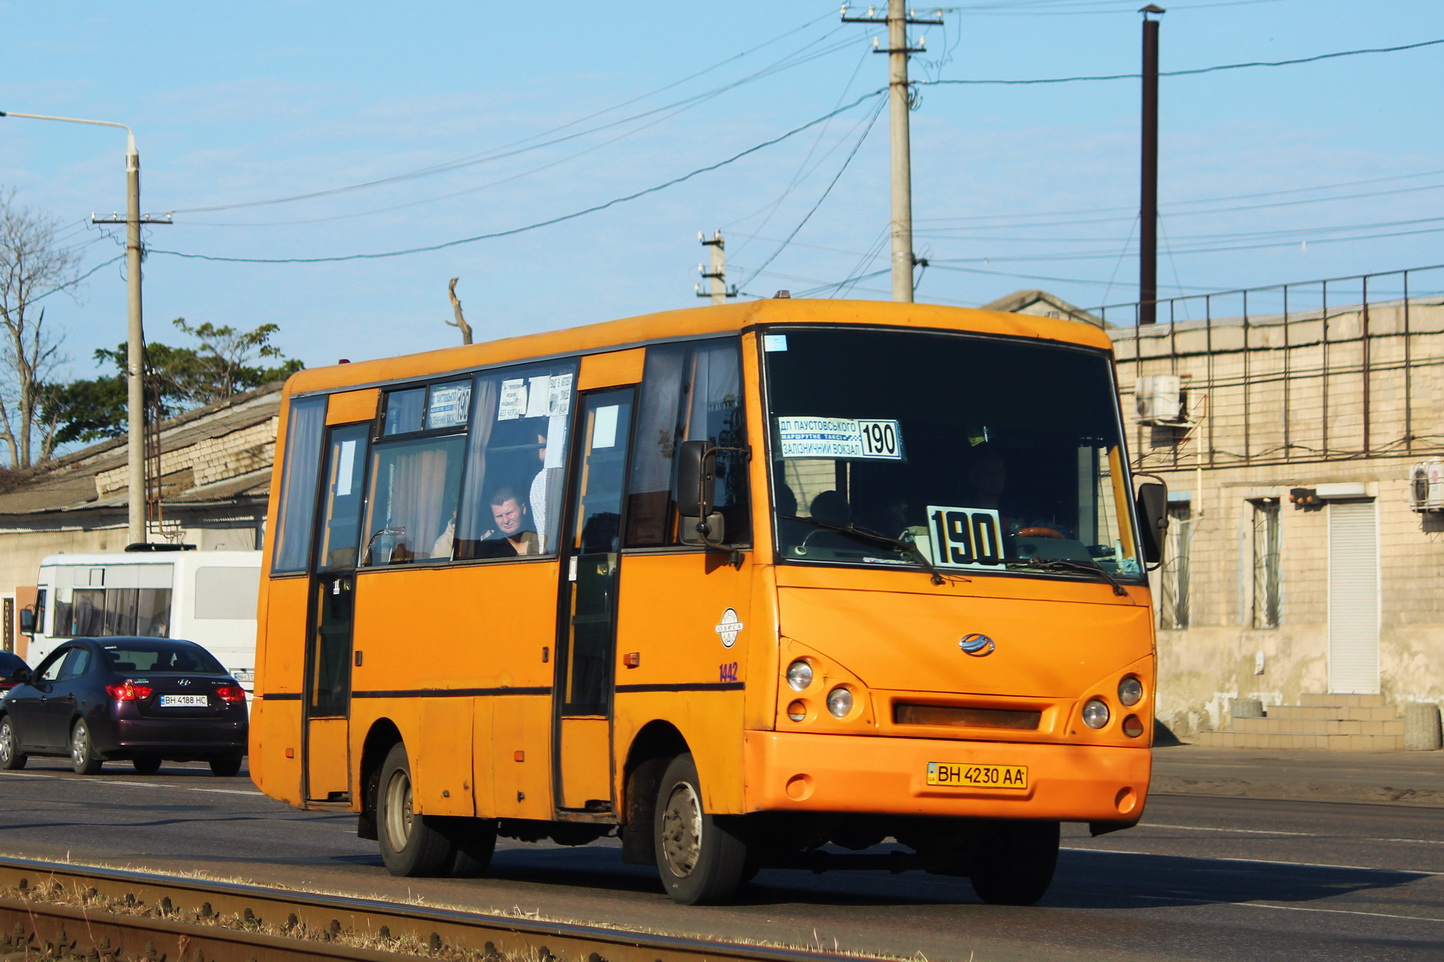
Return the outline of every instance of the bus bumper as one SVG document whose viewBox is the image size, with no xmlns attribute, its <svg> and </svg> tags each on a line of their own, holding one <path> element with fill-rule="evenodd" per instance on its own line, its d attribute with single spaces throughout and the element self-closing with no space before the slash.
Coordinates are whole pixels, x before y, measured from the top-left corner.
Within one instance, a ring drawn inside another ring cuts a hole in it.
<svg viewBox="0 0 1444 962">
<path fill-rule="evenodd" d="M 1135 823 L 1142 815 L 1151 773 L 1151 751 L 1145 744 L 1137 747 L 857 737 L 750 731 L 744 735 L 745 811 L 801 811 L 993 818 L 1021 818 L 1100 823 L 1114 829 Z M 956 780 L 965 773 L 996 784 L 969 786 Z M 952 778 L 940 778 L 937 766 L 942 766 Z M 1024 770 L 1025 785 L 1018 787 L 1019 768 Z"/>
</svg>

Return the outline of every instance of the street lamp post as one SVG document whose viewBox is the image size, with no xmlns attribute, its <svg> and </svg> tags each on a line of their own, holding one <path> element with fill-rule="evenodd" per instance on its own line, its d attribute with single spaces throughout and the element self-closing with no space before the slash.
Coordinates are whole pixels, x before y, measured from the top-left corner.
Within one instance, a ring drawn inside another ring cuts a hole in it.
<svg viewBox="0 0 1444 962">
<path fill-rule="evenodd" d="M 127 363 L 128 413 L 127 452 L 128 474 L 128 544 L 138 544 L 146 542 L 145 502 L 146 498 L 144 435 L 143 348 L 139 183 L 140 164 L 133 134 L 128 125 L 104 121 L 0 111 L 0 116 L 87 124 L 123 128 L 127 135 L 126 171 L 127 175 L 127 237 L 126 246 L 128 285 Z"/>
</svg>

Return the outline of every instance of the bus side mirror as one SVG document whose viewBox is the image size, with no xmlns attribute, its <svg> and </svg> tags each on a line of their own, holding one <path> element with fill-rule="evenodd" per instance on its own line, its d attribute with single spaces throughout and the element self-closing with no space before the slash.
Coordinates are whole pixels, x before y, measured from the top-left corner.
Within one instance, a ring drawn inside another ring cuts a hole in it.
<svg viewBox="0 0 1444 962">
<path fill-rule="evenodd" d="M 716 461 L 714 452 L 708 450 L 709 444 L 704 440 L 690 440 L 682 442 L 679 455 L 677 491 L 678 510 L 682 515 L 692 517 L 704 517 L 712 511 L 710 501 L 714 486 Z"/>
<path fill-rule="evenodd" d="M 679 514 L 679 539 L 686 545 L 717 545 L 724 539 L 723 522 L 720 513 L 714 512 L 711 500 L 715 485 L 716 463 L 716 449 L 704 440 L 682 441 L 678 455 L 677 486 L 677 503 Z"/>
<path fill-rule="evenodd" d="M 29 634 L 33 635 L 37 630 L 37 621 L 35 609 L 28 607 L 21 609 L 19 613 L 19 621 L 20 631 L 25 634 Z"/>
<path fill-rule="evenodd" d="M 1162 563 L 1164 556 L 1165 536 L 1168 524 L 1167 509 L 1167 489 L 1165 484 L 1158 482 L 1145 482 L 1139 486 L 1135 504 L 1140 526 L 1141 547 L 1145 561 L 1151 564 Z"/>
</svg>

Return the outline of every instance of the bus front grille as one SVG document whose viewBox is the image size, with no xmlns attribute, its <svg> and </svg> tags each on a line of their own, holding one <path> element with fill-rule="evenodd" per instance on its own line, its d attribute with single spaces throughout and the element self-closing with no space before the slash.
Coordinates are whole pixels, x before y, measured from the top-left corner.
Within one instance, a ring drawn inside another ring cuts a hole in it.
<svg viewBox="0 0 1444 962">
<path fill-rule="evenodd" d="M 896 725 L 957 727 L 974 728 L 1036 731 L 1040 726 L 1041 711 L 1033 710 L 899 703 L 893 705 L 893 720 Z"/>
</svg>

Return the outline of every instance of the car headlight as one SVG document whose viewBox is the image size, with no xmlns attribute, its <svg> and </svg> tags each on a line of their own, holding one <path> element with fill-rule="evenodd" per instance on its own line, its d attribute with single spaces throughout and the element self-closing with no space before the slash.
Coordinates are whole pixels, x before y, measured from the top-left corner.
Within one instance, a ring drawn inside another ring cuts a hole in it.
<svg viewBox="0 0 1444 962">
<path fill-rule="evenodd" d="M 1133 675 L 1127 675 L 1118 684 L 1118 696 L 1122 704 L 1126 707 L 1131 707 L 1139 703 L 1143 696 L 1143 687 L 1141 681 Z"/>
<path fill-rule="evenodd" d="M 1093 729 L 1100 729 L 1108 724 L 1110 717 L 1110 711 L 1105 702 L 1097 698 L 1093 698 L 1086 702 L 1083 708 L 1082 715 L 1085 725 Z"/>
<path fill-rule="evenodd" d="M 813 681 L 813 670 L 811 664 L 805 660 L 799 659 L 789 665 L 786 672 L 787 683 L 793 690 L 801 692 L 810 687 Z"/>
<path fill-rule="evenodd" d="M 852 711 L 854 700 L 851 690 L 843 686 L 837 686 L 830 691 L 827 698 L 827 707 L 830 714 L 837 718 L 844 718 Z"/>
</svg>

